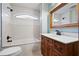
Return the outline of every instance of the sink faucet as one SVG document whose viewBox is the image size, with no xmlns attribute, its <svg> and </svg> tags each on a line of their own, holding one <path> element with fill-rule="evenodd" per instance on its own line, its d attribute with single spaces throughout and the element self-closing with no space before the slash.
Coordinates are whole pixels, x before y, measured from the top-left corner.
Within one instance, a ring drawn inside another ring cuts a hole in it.
<svg viewBox="0 0 79 59">
<path fill-rule="evenodd" d="M 61 35 L 61 32 L 58 30 L 56 30 L 57 34 L 56 32 L 57 35 Z"/>
</svg>

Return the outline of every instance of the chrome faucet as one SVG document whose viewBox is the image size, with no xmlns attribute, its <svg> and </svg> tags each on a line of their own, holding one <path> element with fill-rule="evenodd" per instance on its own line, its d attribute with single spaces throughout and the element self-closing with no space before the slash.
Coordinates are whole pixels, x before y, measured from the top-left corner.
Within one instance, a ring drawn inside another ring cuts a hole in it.
<svg viewBox="0 0 79 59">
<path fill-rule="evenodd" d="M 57 34 L 56 32 L 57 35 L 61 35 L 61 32 L 58 30 L 56 30 Z"/>
<path fill-rule="evenodd" d="M 11 42 L 13 41 L 9 39 L 12 37 L 8 36 L 7 37 L 7 42 Z"/>
</svg>

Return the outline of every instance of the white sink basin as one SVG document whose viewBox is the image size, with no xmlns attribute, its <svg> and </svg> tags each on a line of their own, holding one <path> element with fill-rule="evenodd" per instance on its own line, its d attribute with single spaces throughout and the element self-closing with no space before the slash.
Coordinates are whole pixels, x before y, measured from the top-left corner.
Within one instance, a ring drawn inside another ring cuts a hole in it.
<svg viewBox="0 0 79 59">
<path fill-rule="evenodd" d="M 63 43 L 69 43 L 73 42 L 78 41 L 78 37 L 74 37 L 63 35 L 57 35 L 54 33 L 55 34 L 47 33 L 45 34 L 41 34 L 45 36 L 53 39 L 59 41 Z"/>
</svg>

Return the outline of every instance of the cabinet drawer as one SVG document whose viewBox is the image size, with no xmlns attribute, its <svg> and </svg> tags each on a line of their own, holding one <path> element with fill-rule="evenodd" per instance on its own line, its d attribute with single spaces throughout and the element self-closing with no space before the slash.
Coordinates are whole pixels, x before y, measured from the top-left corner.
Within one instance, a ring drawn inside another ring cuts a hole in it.
<svg viewBox="0 0 79 59">
<path fill-rule="evenodd" d="M 54 51 L 53 53 L 54 49 L 52 46 L 50 46 L 48 52 L 50 52 L 49 56 L 50 54 L 50 56 L 54 56 Z"/>
<path fill-rule="evenodd" d="M 49 42 L 52 43 L 52 39 L 49 38 Z"/>
<path fill-rule="evenodd" d="M 51 38 L 47 38 L 49 43 L 53 43 L 53 40 Z"/>
<path fill-rule="evenodd" d="M 54 52 L 53 50 L 54 56 L 63 56 L 63 55 L 54 50 Z"/>
<path fill-rule="evenodd" d="M 55 41 L 54 42 L 54 49 L 63 54 L 65 50 L 65 45 L 59 42 Z"/>
</svg>

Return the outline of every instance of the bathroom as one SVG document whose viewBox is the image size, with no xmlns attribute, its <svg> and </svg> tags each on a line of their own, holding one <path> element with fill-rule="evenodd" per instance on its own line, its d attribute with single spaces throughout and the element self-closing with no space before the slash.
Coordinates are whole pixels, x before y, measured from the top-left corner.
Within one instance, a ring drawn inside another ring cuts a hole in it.
<svg viewBox="0 0 79 59">
<path fill-rule="evenodd" d="M 43 35 L 47 40 L 47 37 L 52 39 L 52 38 L 56 39 L 59 44 L 62 44 L 63 41 L 65 44 L 69 44 L 73 42 L 79 41 L 78 38 L 78 26 L 79 28 L 78 22 L 79 18 L 75 16 L 78 16 L 79 14 L 77 13 L 79 9 L 79 4 L 75 3 L 66 4 L 64 3 L 58 4 L 60 3 L 3 3 L 1 4 L 0 5 L 0 55 L 9 56 L 44 56 L 42 55 L 46 56 L 50 56 L 51 55 L 49 51 L 49 53 L 45 51 L 44 51 L 43 47 L 47 49 L 46 47 L 42 46 L 44 42 L 42 44 L 42 39 Z M 62 55 L 61 53 L 56 53 L 55 51 L 55 56 Z M 79 46 L 79 45 L 79 44 L 73 43 L 73 45 Z M 50 42 L 45 43 L 45 44 L 49 45 L 51 44 L 47 44 Z M 76 7 L 78 8 L 76 13 Z M 77 54 L 75 53 L 78 52 L 79 52 L 79 51 L 78 51 L 75 52 L 73 53 Z M 68 8 L 72 8 L 73 9 L 68 9 Z M 77 50 L 79 49 L 79 47 L 78 48 L 77 46 Z M 73 15 L 74 13 L 74 17 L 72 17 Z M 65 24 L 64 26 L 63 28 L 63 24 Z M 69 46 L 71 47 L 70 44 Z M 49 50 L 51 51 L 50 48 Z M 74 49 L 69 49 L 72 50 Z M 58 31 L 58 35 L 57 33 Z M 76 47 L 73 47 L 75 48 L 76 48 Z M 71 19 L 73 20 L 70 20 Z M 71 25 L 72 24 L 74 25 Z M 61 42 L 58 42 L 59 41 Z M 8 52 L 5 52 L 6 51 Z M 79 53 L 78 54 L 79 56 Z M 52 55 L 53 57 L 53 54 Z"/>
</svg>

